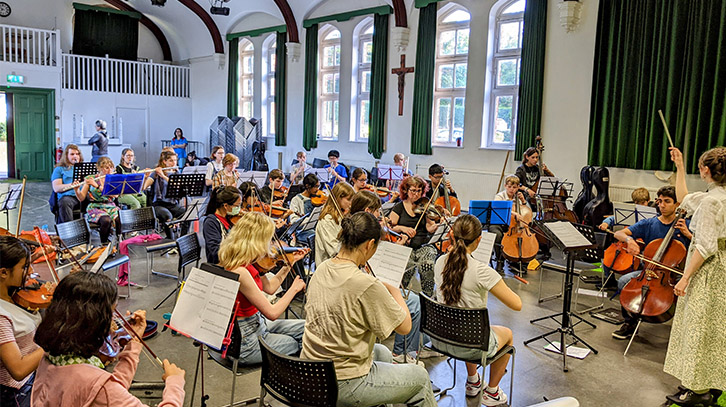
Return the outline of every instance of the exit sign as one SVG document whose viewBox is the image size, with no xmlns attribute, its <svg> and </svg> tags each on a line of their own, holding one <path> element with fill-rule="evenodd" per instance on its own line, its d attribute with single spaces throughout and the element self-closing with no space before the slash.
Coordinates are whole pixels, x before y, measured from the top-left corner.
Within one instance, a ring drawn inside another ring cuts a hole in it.
<svg viewBox="0 0 726 407">
<path fill-rule="evenodd" d="M 7 81 L 8 83 L 12 83 L 23 84 L 24 82 L 24 76 L 20 75 L 9 74 L 8 76 L 7 74 Z"/>
</svg>

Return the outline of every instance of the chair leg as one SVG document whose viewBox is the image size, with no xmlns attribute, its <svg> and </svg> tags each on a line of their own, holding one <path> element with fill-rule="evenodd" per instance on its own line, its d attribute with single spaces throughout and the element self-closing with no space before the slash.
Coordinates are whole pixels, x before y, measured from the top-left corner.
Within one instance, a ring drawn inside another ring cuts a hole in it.
<svg viewBox="0 0 726 407">
<path fill-rule="evenodd" d="M 266 391 L 264 387 L 261 387 L 260 397 L 259 398 L 258 407 L 264 407 L 264 400 L 266 395 Z"/>
<path fill-rule="evenodd" d="M 456 359 L 448 358 L 449 361 L 453 360 L 453 382 L 451 386 L 447 388 L 441 390 L 434 396 L 442 396 L 446 395 L 448 391 L 454 389 L 456 386 L 456 379 L 457 361 Z"/>
<path fill-rule="evenodd" d="M 511 363 L 510 382 L 510 386 L 509 391 L 510 391 L 508 404 L 511 406 L 513 405 L 512 401 L 513 397 L 514 389 L 513 391 L 514 371 L 515 361 L 516 349 L 512 352 L 511 357 Z"/>
<path fill-rule="evenodd" d="M 233 367 L 232 372 L 233 376 L 232 385 L 231 395 L 230 402 L 230 406 L 233 406 L 234 404 L 235 389 L 238 366 L 239 361 L 236 357 L 233 362 Z"/>
</svg>

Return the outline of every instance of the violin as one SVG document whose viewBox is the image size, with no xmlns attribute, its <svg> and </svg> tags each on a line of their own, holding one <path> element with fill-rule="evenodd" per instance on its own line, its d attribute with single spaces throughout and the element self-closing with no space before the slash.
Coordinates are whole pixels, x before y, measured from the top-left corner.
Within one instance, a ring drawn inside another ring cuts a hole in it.
<svg viewBox="0 0 726 407">
<path fill-rule="evenodd" d="M 525 205 L 521 205 L 519 195 L 522 191 L 516 191 L 514 201 L 515 207 L 513 211 L 508 232 L 503 237 L 501 243 L 503 256 L 512 262 L 526 262 L 531 260 L 537 255 L 539 248 L 539 244 L 535 235 L 529 228 L 529 224 L 532 220 L 533 214 L 531 210 Z"/>
<path fill-rule="evenodd" d="M 289 247 L 277 248 L 273 248 L 271 255 L 263 257 L 254 263 L 253 264 L 259 271 L 266 272 L 273 269 L 279 265 L 286 264 L 293 264 L 296 251 L 304 251 L 306 254 L 310 252 L 310 248 L 296 247 Z"/>
<path fill-rule="evenodd" d="M 323 205 L 327 202 L 328 196 L 321 191 L 319 189 L 316 194 L 310 197 L 312 205 L 315 207 L 318 207 Z"/>
<path fill-rule="evenodd" d="M 282 186 L 278 189 L 273 189 L 273 200 L 285 199 L 287 196 L 289 191 L 289 187 Z"/>
<path fill-rule="evenodd" d="M 427 205 L 430 201 L 423 197 L 414 203 L 415 206 L 413 211 L 417 215 L 426 214 L 426 218 L 431 220 L 436 223 L 440 222 L 444 212 L 444 208 L 440 205 L 435 204 L 431 204 Z"/>
<path fill-rule="evenodd" d="M 366 184 L 362 189 L 362 190 L 366 190 L 374 193 L 380 198 L 384 198 L 388 196 L 393 193 L 392 191 L 386 188 L 382 187 L 377 187 L 371 184 Z"/>
<path fill-rule="evenodd" d="M 684 244 L 679 241 L 673 239 L 677 222 L 685 216 L 685 210 L 679 208 L 676 212 L 676 216 L 665 237 L 651 242 L 644 248 L 643 257 L 652 261 L 647 261 L 644 269 L 638 277 L 631 279 L 622 290 L 620 294 L 621 305 L 629 312 L 636 315 L 644 321 L 651 323 L 660 323 L 668 321 L 673 317 L 675 310 L 675 295 L 673 289 L 674 284 L 672 277 L 671 270 L 681 264 L 686 259 L 687 251 Z"/>
<path fill-rule="evenodd" d="M 111 323 L 111 329 L 109 334 L 105 339 L 100 349 L 98 350 L 97 355 L 106 366 L 115 362 L 118 356 L 132 339 L 137 339 L 143 346 L 145 350 L 149 354 L 151 359 L 163 368 L 163 363 L 147 344 L 144 340 L 156 333 L 156 322 L 152 321 L 147 321 L 147 325 L 152 325 L 151 329 L 147 326 L 142 337 L 135 332 L 130 322 L 132 315 L 128 317 L 124 317 L 118 310 L 114 310 Z"/>
<path fill-rule="evenodd" d="M 13 294 L 12 299 L 15 304 L 31 312 L 34 312 L 40 309 L 46 309 L 50 305 L 53 295 L 55 287 L 55 284 L 49 281 L 41 283 L 34 278 L 27 278 L 24 282 L 23 286 Z"/>
</svg>

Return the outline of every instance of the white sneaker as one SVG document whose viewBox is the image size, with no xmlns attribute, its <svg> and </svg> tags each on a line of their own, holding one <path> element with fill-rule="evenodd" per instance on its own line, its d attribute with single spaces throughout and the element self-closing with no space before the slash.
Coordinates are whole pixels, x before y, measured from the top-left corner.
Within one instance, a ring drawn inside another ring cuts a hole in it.
<svg viewBox="0 0 726 407">
<path fill-rule="evenodd" d="M 404 363 L 412 364 L 416 363 L 416 352 L 412 352 L 407 355 L 403 354 L 398 355 L 392 354 L 393 363 L 396 364 L 406 364 Z M 419 360 L 417 364 L 420 366 L 425 368 L 423 361 Z"/>
<path fill-rule="evenodd" d="M 487 406 L 498 406 L 507 402 L 508 399 L 506 394 L 502 391 L 500 387 L 497 387 L 496 393 L 491 393 L 485 389 L 483 390 L 482 397 L 482 405 Z"/>
<path fill-rule="evenodd" d="M 476 383 L 472 383 L 467 380 L 466 384 L 465 391 L 467 397 L 473 397 L 478 395 L 481 390 L 483 385 L 479 374 L 477 374 L 477 381 Z"/>
<path fill-rule="evenodd" d="M 419 352 L 418 353 L 420 359 L 433 358 L 440 357 L 444 357 L 444 355 L 438 352 L 424 348 Z"/>
</svg>

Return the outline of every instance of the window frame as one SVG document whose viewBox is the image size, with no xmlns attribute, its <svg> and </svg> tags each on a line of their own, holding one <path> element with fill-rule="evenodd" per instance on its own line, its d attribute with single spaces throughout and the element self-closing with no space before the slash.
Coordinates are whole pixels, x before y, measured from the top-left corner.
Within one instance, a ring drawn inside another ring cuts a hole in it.
<svg viewBox="0 0 726 407">
<path fill-rule="evenodd" d="M 462 30 L 468 30 L 471 34 L 471 13 L 462 5 L 452 3 L 452 5 L 437 16 L 435 65 L 434 84 L 432 130 L 432 147 L 462 147 L 464 139 L 464 126 L 462 126 L 460 138 L 461 142 L 457 145 L 454 126 L 454 119 L 456 112 L 456 100 L 459 98 L 463 99 L 464 110 L 466 105 L 466 86 L 468 82 L 468 62 L 470 42 L 467 46 L 467 52 L 463 54 L 457 54 L 457 50 L 458 32 Z M 448 122 L 448 141 L 437 141 L 439 114 L 439 102 L 444 99 L 450 99 Z M 454 43 L 454 55 L 440 55 L 443 44 L 442 33 L 451 31 L 455 32 Z M 452 65 L 453 69 L 452 76 L 452 88 L 443 88 L 439 86 L 441 82 L 441 66 Z M 467 67 L 467 78 L 463 87 L 456 87 L 456 66 L 462 64 Z M 465 11 L 469 16 L 469 20 L 456 22 L 443 22 L 446 18 L 458 11 Z"/>
<path fill-rule="evenodd" d="M 362 121 L 364 112 L 363 103 L 368 102 L 368 110 L 370 113 L 370 76 L 372 64 L 372 55 L 371 61 L 366 62 L 364 58 L 365 54 L 365 49 L 364 45 L 369 41 L 372 47 L 373 37 L 373 19 L 367 19 L 361 24 L 358 39 L 357 49 L 358 55 L 357 77 L 356 96 L 356 114 L 354 115 L 356 122 L 355 133 L 354 138 L 350 141 L 359 142 L 368 142 L 370 133 L 368 130 L 368 136 L 364 137 L 362 133 L 363 129 Z M 363 88 L 364 76 L 367 71 L 369 75 L 368 83 L 369 87 L 367 91 Z M 367 33 L 370 29 L 372 33 Z M 369 129 L 370 127 L 370 119 L 369 121 Z"/>
<path fill-rule="evenodd" d="M 254 99 L 255 95 L 254 91 L 255 75 L 255 71 L 254 67 L 255 61 L 255 48 L 254 43 L 249 39 L 245 38 L 240 41 L 238 46 L 239 50 L 239 56 L 238 61 L 239 65 L 238 78 L 238 102 L 237 115 L 240 117 L 245 117 L 249 120 L 250 118 L 254 117 Z M 252 57 L 252 68 L 251 72 L 246 72 L 244 62 L 246 57 Z M 248 80 L 251 81 L 252 87 L 249 95 L 245 95 L 244 89 Z M 246 117 L 243 110 L 245 103 L 249 103 L 250 107 L 250 116 Z M 246 49 L 251 46 L 251 49 Z"/>
<path fill-rule="evenodd" d="M 325 66 L 324 61 L 326 47 L 337 46 L 338 51 L 338 55 L 342 57 L 342 32 L 335 26 L 328 24 L 320 31 L 320 35 L 318 57 L 318 113 L 317 128 L 318 140 L 325 141 L 338 141 L 340 132 L 340 80 L 341 76 L 340 67 L 340 59 L 337 65 L 329 66 Z M 329 138 L 323 137 L 324 132 L 323 107 L 327 102 L 332 102 L 334 107 L 337 101 L 337 112 L 334 112 L 330 131 L 332 137 Z M 334 76 L 334 88 L 335 86 L 335 75 L 337 75 L 338 81 L 338 90 L 331 93 L 324 92 L 324 84 L 325 75 L 332 75 Z M 339 32 L 339 38 L 327 39 L 325 38 L 335 31 Z M 337 132 L 335 127 L 336 118 L 337 113 Z"/>
<path fill-rule="evenodd" d="M 490 34 L 494 36 L 493 51 L 491 62 L 491 89 L 488 97 L 489 105 L 489 125 L 486 131 L 485 148 L 502 149 L 507 149 L 511 150 L 515 148 L 517 129 L 518 106 L 520 81 L 519 73 L 521 69 L 521 56 L 523 36 L 524 12 L 504 14 L 505 10 L 521 0 L 509 0 L 498 9 L 493 30 Z M 497 98 L 512 96 L 512 107 L 510 132 L 512 140 L 508 143 L 495 142 L 494 137 L 496 132 L 497 108 Z M 514 22 L 519 22 L 519 41 L 517 49 L 500 50 L 501 32 L 502 25 Z M 508 60 L 517 59 L 517 85 L 498 85 L 499 67 L 500 61 Z"/>
<path fill-rule="evenodd" d="M 267 54 L 265 59 L 267 64 L 266 69 L 266 76 L 264 79 L 266 90 L 266 97 L 263 103 L 267 117 L 266 133 L 266 137 L 275 138 L 275 81 L 276 67 L 275 63 L 277 46 L 276 41 L 276 35 L 272 34 L 266 41 L 270 41 L 265 48 Z"/>
</svg>

